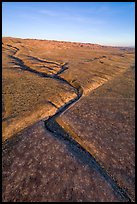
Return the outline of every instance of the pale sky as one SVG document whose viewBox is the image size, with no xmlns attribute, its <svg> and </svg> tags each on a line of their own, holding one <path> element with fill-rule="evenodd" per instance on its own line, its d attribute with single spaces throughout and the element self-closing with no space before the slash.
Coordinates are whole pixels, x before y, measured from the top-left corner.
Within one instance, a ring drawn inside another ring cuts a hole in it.
<svg viewBox="0 0 137 204">
<path fill-rule="evenodd" d="M 59 40 L 66 41 L 81 42 L 96 43 L 104 45 L 129 46 L 135 46 L 135 2 L 48 2 L 2 2 L 2 36 L 7 36 L 23 38 L 33 38 L 38 39 Z"/>
</svg>

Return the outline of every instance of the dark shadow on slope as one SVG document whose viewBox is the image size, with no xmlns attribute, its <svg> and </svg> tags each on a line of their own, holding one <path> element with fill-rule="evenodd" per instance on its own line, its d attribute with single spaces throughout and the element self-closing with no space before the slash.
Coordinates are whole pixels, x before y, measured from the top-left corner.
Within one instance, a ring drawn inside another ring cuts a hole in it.
<svg viewBox="0 0 137 204">
<path fill-rule="evenodd" d="M 67 133 L 65 131 L 54 119 L 50 119 L 44 123 L 47 130 L 51 133 L 53 137 L 55 137 L 60 141 L 66 144 L 66 146 L 69 152 L 71 152 L 76 159 L 83 164 L 95 169 L 96 171 L 100 173 L 100 175 L 104 177 L 104 178 L 111 186 L 114 191 L 115 194 L 120 197 L 123 201 L 127 202 L 131 202 L 131 200 L 125 191 L 120 187 L 118 185 L 113 179 L 100 165 L 91 154 L 90 154 L 80 145 Z"/>
</svg>

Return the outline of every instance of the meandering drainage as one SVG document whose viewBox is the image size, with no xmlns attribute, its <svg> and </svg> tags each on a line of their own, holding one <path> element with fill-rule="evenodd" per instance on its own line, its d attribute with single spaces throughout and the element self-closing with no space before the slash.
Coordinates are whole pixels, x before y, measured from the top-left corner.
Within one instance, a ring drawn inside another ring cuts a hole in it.
<svg viewBox="0 0 137 204">
<path fill-rule="evenodd" d="M 60 70 L 55 74 L 49 74 L 43 73 L 33 69 L 26 65 L 25 65 L 24 61 L 17 56 L 17 52 L 21 50 L 18 49 L 18 47 L 14 55 L 10 55 L 11 58 L 14 59 L 21 68 L 22 69 L 36 74 L 42 77 L 51 78 L 55 79 L 67 84 L 73 88 L 76 94 L 76 97 L 72 99 L 58 109 L 56 113 L 47 120 L 43 122 L 45 122 L 45 126 L 47 130 L 51 132 L 57 136 L 62 136 L 69 140 L 70 141 L 79 148 L 91 158 L 92 162 L 96 168 L 104 177 L 107 181 L 112 187 L 116 193 L 120 195 L 123 199 L 125 199 L 130 202 L 131 202 L 131 200 L 125 191 L 121 188 L 119 186 L 113 179 L 106 171 L 106 170 L 101 167 L 100 165 L 86 149 L 81 146 L 83 145 L 81 145 L 63 129 L 62 129 L 56 121 L 56 119 L 59 115 L 67 110 L 73 105 L 77 102 L 79 101 L 83 94 L 83 90 L 80 84 L 79 84 L 75 81 L 74 80 L 69 82 L 60 76 L 58 75 L 61 73 L 65 71 L 66 69 L 66 64 L 60 65 Z M 38 58 L 38 60 L 42 61 L 42 60 Z M 14 47 L 13 47 L 14 49 L 16 48 Z"/>
<path fill-rule="evenodd" d="M 44 120 L 46 129 L 56 136 L 57 137 L 61 137 L 65 140 L 69 140 L 71 144 L 72 144 L 81 150 L 90 161 L 96 169 L 105 179 L 111 186 L 116 194 L 120 195 L 126 202 L 132 202 L 132 201 L 126 191 L 118 185 L 116 181 L 112 177 L 96 160 L 90 153 L 91 152 L 87 150 L 89 149 L 84 148 L 82 144 L 77 141 L 79 140 L 75 139 L 79 137 L 78 136 L 74 137 L 76 136 L 73 137 L 73 131 L 72 134 L 68 133 L 66 129 L 61 127 L 56 120 L 60 115 L 61 114 L 65 112 L 70 107 L 76 103 L 81 97 L 83 93 L 83 90 L 81 90 L 81 86 L 79 89 L 77 89 L 78 94 L 76 98 L 71 100 L 57 111 L 55 115 L 51 116 L 48 120 L 45 121 Z"/>
</svg>

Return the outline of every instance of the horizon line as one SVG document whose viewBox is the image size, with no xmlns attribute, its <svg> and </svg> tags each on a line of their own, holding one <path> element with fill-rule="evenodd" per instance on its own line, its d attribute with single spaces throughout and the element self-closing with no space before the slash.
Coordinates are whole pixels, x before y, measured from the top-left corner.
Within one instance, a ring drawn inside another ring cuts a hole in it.
<svg viewBox="0 0 137 204">
<path fill-rule="evenodd" d="M 33 37 L 31 38 L 16 37 L 10 36 L 2 36 L 3 39 L 4 37 L 7 38 L 17 38 L 22 39 L 26 40 L 24 39 L 29 40 L 43 40 L 47 41 L 45 40 L 50 41 L 65 42 L 71 43 L 75 43 L 88 44 L 97 45 L 104 46 L 105 48 L 105 46 L 109 47 L 122 48 L 135 48 L 135 44 L 134 46 L 132 45 L 133 46 L 118 45 L 110 45 L 97 43 L 87 42 L 72 41 L 67 40 L 69 41 L 65 40 L 60 40 L 52 39 L 38 38 Z"/>
</svg>

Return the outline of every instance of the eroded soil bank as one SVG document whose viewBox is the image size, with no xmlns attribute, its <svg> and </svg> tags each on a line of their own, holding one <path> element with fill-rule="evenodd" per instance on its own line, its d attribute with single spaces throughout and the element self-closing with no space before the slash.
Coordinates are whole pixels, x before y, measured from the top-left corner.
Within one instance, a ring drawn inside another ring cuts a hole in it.
<svg viewBox="0 0 137 204">
<path fill-rule="evenodd" d="M 135 197 L 135 84 L 134 71 L 131 67 L 123 74 L 116 78 L 112 80 L 90 93 L 91 94 L 82 98 L 76 105 L 62 113 L 59 117 L 55 118 L 54 123 L 58 123 L 66 132 L 94 157 L 109 174 L 120 187 L 126 190 L 127 193 L 134 201 Z M 50 125 L 52 130 L 53 121 Z"/>
<path fill-rule="evenodd" d="M 134 62 L 134 50 L 122 50 L 115 48 L 89 45 L 79 46 L 79 44 L 32 40 L 26 40 L 10 38 L 3 38 L 3 129 L 3 201 L 21 202 L 72 201 L 90 201 L 94 202 L 98 201 L 115 201 L 126 202 L 134 200 L 134 101 L 134 82 L 133 78 L 134 74 L 129 68 Z M 123 84 L 124 78 L 125 76 L 127 81 Z M 128 153 L 126 150 L 128 145 Z M 130 162 L 130 166 L 126 164 Z"/>
</svg>

